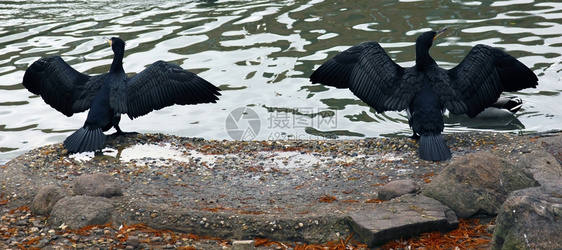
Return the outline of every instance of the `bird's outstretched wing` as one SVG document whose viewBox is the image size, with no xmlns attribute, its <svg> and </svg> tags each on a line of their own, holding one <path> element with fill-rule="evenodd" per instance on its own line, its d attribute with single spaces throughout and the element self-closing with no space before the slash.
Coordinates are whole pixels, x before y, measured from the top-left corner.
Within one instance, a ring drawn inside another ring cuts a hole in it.
<svg viewBox="0 0 562 250">
<path fill-rule="evenodd" d="M 447 106 L 450 112 L 457 114 L 466 114 L 470 117 L 474 117 L 495 102 L 503 91 L 515 91 L 527 88 L 534 88 L 538 83 L 538 78 L 529 68 L 512 56 L 499 49 L 480 44 L 475 46 L 463 60 L 460 64 L 448 71 L 448 75 L 450 80 L 450 85 L 462 99 L 466 106 L 465 110 Z"/>
<path fill-rule="evenodd" d="M 205 103 L 212 103 L 217 102 L 220 89 L 193 73 L 183 69 L 175 64 L 162 61 L 157 61 L 138 74 L 128 79 L 125 88 L 121 88 L 117 91 L 112 91 L 110 100 L 116 112 L 125 113 L 132 119 L 146 114 L 152 111 L 176 104 L 183 105 Z"/>
<path fill-rule="evenodd" d="M 103 81 L 103 76 L 88 76 L 77 71 L 70 66 L 60 56 L 50 56 L 36 61 L 27 69 L 24 75 L 22 84 L 31 92 L 41 96 L 46 103 L 67 116 L 71 116 L 75 113 L 82 112 L 89 108 L 94 97 Z"/>
<path fill-rule="evenodd" d="M 379 112 L 394 110 L 396 111 L 406 109 L 417 91 L 419 91 L 422 82 L 414 70 L 404 69 L 393 61 L 379 44 L 375 42 L 367 42 L 354 46 L 338 54 L 321 65 L 310 77 L 311 83 L 318 83 L 339 88 L 349 88 L 356 96 Z"/>
</svg>

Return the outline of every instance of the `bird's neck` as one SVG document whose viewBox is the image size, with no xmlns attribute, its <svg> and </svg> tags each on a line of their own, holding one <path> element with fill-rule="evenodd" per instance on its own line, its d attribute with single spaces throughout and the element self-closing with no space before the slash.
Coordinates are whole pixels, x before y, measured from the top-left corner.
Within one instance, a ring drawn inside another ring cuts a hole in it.
<svg viewBox="0 0 562 250">
<path fill-rule="evenodd" d="M 420 46 L 416 46 L 416 64 L 417 68 L 421 70 L 426 68 L 432 65 L 436 64 L 435 60 L 430 56 L 429 52 L 429 48 Z"/>
<path fill-rule="evenodd" d="M 114 56 L 110 70 L 110 72 L 124 72 L 123 66 L 122 63 L 124 55 L 124 52 L 118 51 L 116 51 Z"/>
</svg>

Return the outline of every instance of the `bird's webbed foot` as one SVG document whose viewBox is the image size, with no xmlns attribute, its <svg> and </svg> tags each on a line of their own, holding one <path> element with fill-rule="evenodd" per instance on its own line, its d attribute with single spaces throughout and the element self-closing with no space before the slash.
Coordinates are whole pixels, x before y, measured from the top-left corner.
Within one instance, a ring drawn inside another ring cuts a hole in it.
<svg viewBox="0 0 562 250">
<path fill-rule="evenodd" d="M 128 132 L 118 131 L 112 134 L 113 135 L 136 135 L 140 133 L 136 132 Z"/>
<path fill-rule="evenodd" d="M 416 141 L 420 139 L 420 135 L 419 135 L 416 133 L 414 131 L 412 136 L 410 136 L 411 139 L 416 140 Z"/>
<path fill-rule="evenodd" d="M 116 132 L 113 134 L 111 135 L 135 135 L 140 133 L 137 132 L 125 132 L 120 129 L 119 126 L 114 126 L 117 131 L 118 132 Z"/>
</svg>

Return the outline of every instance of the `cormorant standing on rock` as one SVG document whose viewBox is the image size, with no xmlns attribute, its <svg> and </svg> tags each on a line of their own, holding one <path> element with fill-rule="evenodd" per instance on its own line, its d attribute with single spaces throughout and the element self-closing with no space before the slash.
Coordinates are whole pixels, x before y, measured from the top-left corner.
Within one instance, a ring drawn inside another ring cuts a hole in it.
<svg viewBox="0 0 562 250">
<path fill-rule="evenodd" d="M 480 44 L 474 47 L 458 66 L 448 70 L 439 67 L 429 54 L 429 50 L 435 38 L 447 29 L 424 32 L 416 39 L 416 65 L 409 68 L 403 68 L 394 62 L 377 42 L 366 42 L 352 47 L 336 55 L 321 65 L 310 77 L 311 83 L 319 83 L 340 88 L 348 88 L 358 97 L 378 112 L 408 110 L 409 124 L 413 131 L 415 137 L 419 136 L 419 157 L 424 160 L 439 161 L 451 159 L 451 152 L 441 134 L 444 128 L 443 115 L 446 108 L 453 114 L 465 114 L 472 118 L 497 101 L 502 91 L 514 91 L 537 86 L 538 79 L 532 70 L 513 57 L 499 49 Z"/>
<path fill-rule="evenodd" d="M 220 89 L 191 72 L 187 71 L 176 65 L 162 61 L 157 61 L 135 76 L 129 78 L 125 73 L 122 63 L 126 43 L 120 38 L 114 37 L 108 40 L 114 53 L 114 57 L 109 72 L 101 75 L 91 76 L 78 72 L 69 65 L 59 56 L 52 56 L 40 59 L 35 62 L 27 69 L 23 78 L 23 85 L 34 94 L 40 95 L 46 103 L 67 116 L 90 109 L 84 126 L 65 139 L 64 144 L 69 153 L 95 151 L 103 149 L 105 142 L 105 136 L 103 132 L 113 127 L 117 130 L 117 134 L 124 134 L 119 125 L 121 114 L 126 114 L 132 119 L 146 114 L 152 111 L 176 104 L 183 105 L 205 103 L 215 103 L 218 99 Z"/>
</svg>

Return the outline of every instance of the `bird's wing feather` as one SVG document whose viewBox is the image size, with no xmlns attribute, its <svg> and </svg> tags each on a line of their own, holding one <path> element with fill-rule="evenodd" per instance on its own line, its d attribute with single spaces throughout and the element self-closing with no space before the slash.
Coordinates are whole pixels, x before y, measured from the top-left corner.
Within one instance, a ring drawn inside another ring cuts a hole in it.
<svg viewBox="0 0 562 250">
<path fill-rule="evenodd" d="M 176 65 L 162 61 L 157 61 L 138 74 L 128 79 L 125 88 L 121 88 L 117 91 L 112 91 L 112 95 L 119 95 L 109 98 L 112 102 L 112 107 L 116 112 L 125 113 L 132 119 L 146 114 L 152 111 L 176 104 L 182 105 L 204 103 L 212 103 L 217 102 L 220 89 L 193 73 L 183 69 Z"/>
<path fill-rule="evenodd" d="M 29 91 L 42 97 L 46 103 L 67 116 L 71 116 L 75 113 L 84 111 L 89 108 L 95 94 L 101 85 L 101 76 L 90 77 L 75 70 L 69 65 L 60 56 L 52 56 L 40 59 L 33 63 L 25 72 L 22 83 Z"/>
<path fill-rule="evenodd" d="M 442 104 L 451 112 L 457 114 L 463 114 L 467 112 L 468 108 L 461 93 L 457 90 L 451 86 L 451 80 L 447 71 L 441 68 L 435 64 L 435 65 L 427 69 L 426 69 L 428 80 L 431 84 L 431 89 L 439 98 Z"/>
<path fill-rule="evenodd" d="M 74 97 L 74 100 L 72 108 L 75 113 L 84 111 L 90 108 L 94 99 L 96 95 L 99 91 L 101 87 L 106 81 L 108 77 L 108 74 L 100 74 L 102 75 L 90 76 L 89 80 L 82 85 L 79 85 L 76 89 Z"/>
<path fill-rule="evenodd" d="M 450 85 L 462 99 L 466 106 L 465 110 L 458 109 L 445 105 L 452 113 L 459 114 L 464 113 L 471 117 L 473 117 L 494 103 L 503 91 L 514 91 L 537 86 L 538 80 L 535 74 L 529 68 L 512 56 L 501 50 L 485 45 L 476 45 L 463 60 L 460 64 L 448 71 L 448 75 L 450 79 Z"/>
<path fill-rule="evenodd" d="M 413 97 L 416 91 L 419 86 L 413 86 L 418 83 L 417 79 L 418 77 L 414 70 L 406 70 L 397 64 L 390 58 L 379 44 L 375 42 L 366 42 L 361 44 L 354 46 L 338 54 L 321 65 L 310 77 L 311 83 L 319 83 L 340 88 L 349 88 L 356 96 L 379 112 L 391 110 L 402 110 L 406 108 Z M 401 87 L 407 89 L 407 91 L 401 91 Z M 405 87 L 412 84 L 413 88 Z"/>
</svg>

